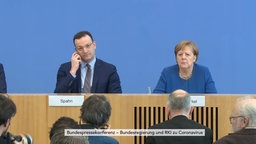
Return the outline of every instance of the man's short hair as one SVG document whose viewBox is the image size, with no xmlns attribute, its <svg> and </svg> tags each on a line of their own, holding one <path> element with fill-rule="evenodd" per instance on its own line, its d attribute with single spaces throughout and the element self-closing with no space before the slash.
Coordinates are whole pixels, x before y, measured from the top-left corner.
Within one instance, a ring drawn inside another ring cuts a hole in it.
<svg viewBox="0 0 256 144">
<path fill-rule="evenodd" d="M 6 95 L 0 94 L 0 125 L 1 125 L 6 122 L 7 122 L 7 120 L 14 116 L 16 113 L 16 106 L 14 102 Z"/>
<path fill-rule="evenodd" d="M 79 39 L 87 35 L 91 38 L 92 42 L 94 41 L 92 34 L 88 31 L 81 31 L 77 33 L 76 33 L 73 38 L 73 43 L 75 46 L 75 40 L 78 39 Z"/>
<path fill-rule="evenodd" d="M 84 123 L 87 123 L 95 126 L 96 127 L 101 128 L 105 126 L 105 125 L 109 120 L 111 113 L 111 106 L 109 102 L 105 96 L 103 95 L 92 95 L 84 101 L 82 106 L 80 110 L 81 114 L 80 118 L 81 118 Z"/>
<path fill-rule="evenodd" d="M 79 129 L 79 126 L 77 122 L 73 119 L 72 118 L 63 116 L 64 117 L 61 117 L 56 121 L 55 122 L 52 126 L 51 130 L 50 131 L 49 138 L 51 139 L 52 137 L 57 131 L 67 129 Z"/>
<path fill-rule="evenodd" d="M 181 111 L 186 112 L 186 113 L 190 111 L 191 104 L 190 103 L 190 99 L 191 99 L 189 94 L 188 93 L 184 91 L 183 93 L 176 93 L 174 90 L 174 92 L 170 94 L 168 100 L 168 104 L 170 108 L 170 110 L 174 112 L 177 111 Z"/>
<path fill-rule="evenodd" d="M 55 133 L 52 137 L 50 143 L 51 144 L 89 144 L 88 137 L 84 136 L 64 136 L 64 130 L 62 131 L 56 131 L 59 133 Z"/>
<path fill-rule="evenodd" d="M 65 129 L 78 129 L 78 123 L 72 119 L 67 117 L 62 117 L 59 119 L 54 123 L 52 128 L 50 132 L 50 138 L 51 144 L 89 144 L 88 137 L 86 136 L 65 136 Z"/>
<path fill-rule="evenodd" d="M 240 107 L 239 111 L 240 115 L 247 117 L 249 119 L 248 126 L 249 127 L 256 127 L 256 100 L 255 98 L 250 96 L 245 96 L 247 97 L 238 98 L 236 102 L 237 102 L 238 105 L 240 105 Z"/>
<path fill-rule="evenodd" d="M 50 136 L 49 134 L 51 144 L 89 144 L 87 136 L 65 136 L 65 129 L 78 129 L 80 128 L 77 122 L 73 119 L 69 117 L 60 117 L 53 125 L 50 131 Z"/>
</svg>

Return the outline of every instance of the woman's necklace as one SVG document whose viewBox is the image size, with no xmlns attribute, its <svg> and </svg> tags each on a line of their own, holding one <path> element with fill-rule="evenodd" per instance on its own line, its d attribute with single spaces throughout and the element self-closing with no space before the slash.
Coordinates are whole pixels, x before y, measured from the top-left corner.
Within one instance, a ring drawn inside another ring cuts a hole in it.
<svg viewBox="0 0 256 144">
<path fill-rule="evenodd" d="M 188 75 L 182 75 L 180 71 L 179 74 L 179 75 L 181 79 L 188 80 L 190 77 L 191 79 L 192 73 L 191 71 Z"/>
</svg>

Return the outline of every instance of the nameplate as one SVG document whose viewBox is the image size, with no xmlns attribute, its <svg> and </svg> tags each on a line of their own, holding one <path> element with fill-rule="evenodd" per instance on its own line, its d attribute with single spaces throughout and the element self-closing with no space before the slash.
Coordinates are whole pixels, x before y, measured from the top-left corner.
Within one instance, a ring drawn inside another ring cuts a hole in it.
<svg viewBox="0 0 256 144">
<path fill-rule="evenodd" d="M 49 106 L 80 106 L 82 105 L 84 100 L 84 96 L 63 96 L 49 95 L 48 98 L 48 102 Z"/>
<path fill-rule="evenodd" d="M 191 106 L 205 106 L 205 96 L 191 96 Z"/>
</svg>

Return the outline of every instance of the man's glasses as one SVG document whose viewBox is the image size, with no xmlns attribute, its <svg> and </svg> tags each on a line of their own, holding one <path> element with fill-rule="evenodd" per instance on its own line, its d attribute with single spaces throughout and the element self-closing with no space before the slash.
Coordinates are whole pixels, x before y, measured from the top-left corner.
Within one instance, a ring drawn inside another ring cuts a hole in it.
<svg viewBox="0 0 256 144">
<path fill-rule="evenodd" d="M 84 50 L 84 48 L 89 49 L 93 43 L 93 42 L 89 44 L 86 44 L 83 48 L 82 46 L 74 48 L 76 49 L 76 50 L 80 52 Z"/>
<path fill-rule="evenodd" d="M 234 119 L 241 118 L 246 118 L 243 116 L 231 116 L 229 117 L 230 123 L 233 123 L 234 121 Z"/>
</svg>

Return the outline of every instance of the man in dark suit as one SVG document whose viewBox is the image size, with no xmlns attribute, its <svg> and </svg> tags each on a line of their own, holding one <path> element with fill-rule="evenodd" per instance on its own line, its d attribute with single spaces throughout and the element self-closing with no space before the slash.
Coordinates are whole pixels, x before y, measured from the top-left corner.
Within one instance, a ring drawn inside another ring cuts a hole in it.
<svg viewBox="0 0 256 144">
<path fill-rule="evenodd" d="M 120 79 L 115 66 L 99 59 L 95 55 L 96 43 L 93 38 L 90 32 L 86 31 L 81 31 L 76 34 L 73 39 L 74 46 L 76 51 L 72 54 L 71 61 L 61 65 L 58 71 L 56 87 L 54 91 L 56 93 L 122 93 L 120 82 Z"/>
<path fill-rule="evenodd" d="M 197 123 L 194 121 L 189 119 L 190 114 L 192 113 L 193 109 L 190 105 L 190 97 L 188 93 L 182 90 L 176 90 L 171 94 L 169 95 L 167 107 L 167 111 L 169 116 L 169 120 L 150 127 L 149 129 L 170 129 L 168 130 L 177 129 L 181 129 L 190 130 L 197 129 L 204 130 L 204 136 L 151 136 L 147 137 L 146 142 L 146 144 L 167 144 L 171 143 L 180 144 L 212 144 L 213 140 L 213 135 L 211 130 L 207 127 Z"/>
<path fill-rule="evenodd" d="M 228 135 L 223 137 L 215 142 L 214 144 L 255 144 L 256 142 L 256 99 L 252 98 L 240 98 L 242 99 L 238 99 L 234 106 L 232 110 L 231 116 L 229 117 L 233 132 Z"/>
<path fill-rule="evenodd" d="M 0 62 L 0 93 L 7 93 L 7 89 L 6 80 L 4 69 L 2 64 Z"/>
</svg>

